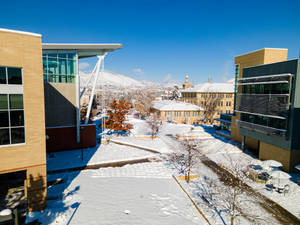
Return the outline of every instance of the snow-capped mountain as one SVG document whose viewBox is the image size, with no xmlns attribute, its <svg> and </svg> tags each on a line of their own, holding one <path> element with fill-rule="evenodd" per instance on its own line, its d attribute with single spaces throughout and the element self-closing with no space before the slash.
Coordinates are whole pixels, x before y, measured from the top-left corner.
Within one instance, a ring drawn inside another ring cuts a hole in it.
<svg viewBox="0 0 300 225">
<path fill-rule="evenodd" d="M 122 74 L 114 73 L 107 71 L 103 71 L 105 72 L 101 73 L 98 79 L 97 83 L 97 87 L 101 86 L 105 86 L 124 87 L 122 88 L 131 87 L 143 87 L 147 85 L 144 83 L 129 77 Z M 81 71 L 80 72 L 80 79 L 81 85 L 85 85 L 90 75 L 91 74 Z"/>
</svg>

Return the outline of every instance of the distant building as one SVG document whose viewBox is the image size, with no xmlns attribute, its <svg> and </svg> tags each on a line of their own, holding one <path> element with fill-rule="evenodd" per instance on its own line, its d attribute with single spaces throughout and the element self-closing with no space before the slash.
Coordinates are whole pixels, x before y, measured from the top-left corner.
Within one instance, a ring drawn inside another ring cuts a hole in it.
<svg viewBox="0 0 300 225">
<path fill-rule="evenodd" d="M 230 114 L 222 113 L 219 118 L 215 118 L 215 120 L 219 122 L 219 126 L 216 131 L 216 134 L 226 137 L 227 139 L 231 139 L 231 127 L 232 121 L 231 123 L 232 115 L 234 114 Z"/>
<path fill-rule="evenodd" d="M 181 96 L 180 101 L 187 102 L 202 107 L 206 111 L 211 111 L 208 119 L 212 121 L 206 121 L 211 123 L 215 117 L 219 117 L 220 113 L 233 113 L 234 97 L 234 86 L 233 82 L 223 83 L 216 83 L 208 82 L 203 84 L 199 84 L 191 88 L 188 88 L 181 91 Z"/>
<path fill-rule="evenodd" d="M 185 83 L 183 85 L 182 89 L 186 89 L 192 87 L 192 84 L 190 84 L 188 78 L 189 80 L 189 76 L 187 74 L 185 78 Z"/>
<path fill-rule="evenodd" d="M 152 102 L 151 111 L 152 113 L 157 112 L 159 115 L 161 120 L 166 121 L 172 121 L 178 123 L 183 123 L 190 124 L 199 123 L 202 118 L 203 120 L 203 110 L 202 108 L 192 104 L 173 100 L 163 100 L 159 101 L 154 101 Z"/>
</svg>

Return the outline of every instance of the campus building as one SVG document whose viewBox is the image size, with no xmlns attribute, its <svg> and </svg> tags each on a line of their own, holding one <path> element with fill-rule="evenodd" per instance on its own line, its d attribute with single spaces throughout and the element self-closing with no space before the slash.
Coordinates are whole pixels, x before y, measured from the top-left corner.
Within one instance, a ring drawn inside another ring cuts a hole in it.
<svg viewBox="0 0 300 225">
<path fill-rule="evenodd" d="M 218 117 L 222 113 L 232 113 L 234 104 L 234 85 L 232 81 L 225 83 L 216 83 L 208 82 L 203 84 L 199 84 L 193 87 L 185 89 L 181 91 L 181 96 L 180 100 L 189 103 L 194 104 L 204 109 L 207 116 L 206 117 L 206 122 L 213 123 L 214 118 Z"/>
<path fill-rule="evenodd" d="M 0 29 L 0 187 L 1 191 L 6 191 L 19 181 L 22 182 L 18 185 L 24 186 L 24 194 L 22 198 L 27 198 L 28 206 L 29 210 L 36 210 L 41 209 L 45 206 L 46 198 L 46 153 L 45 122 L 44 99 L 44 89 L 42 71 L 42 50 L 41 35 L 39 34 Z"/>
<path fill-rule="evenodd" d="M 162 121 L 171 121 L 176 123 L 180 123 L 191 124 L 199 123 L 202 118 L 203 120 L 203 110 L 202 108 L 192 104 L 173 100 L 162 100 L 158 101 L 153 101 L 150 109 L 151 113 L 157 113 L 159 117 Z"/>
<path fill-rule="evenodd" d="M 189 81 L 189 77 L 187 74 L 185 78 L 185 82 L 182 86 L 182 89 L 186 89 L 192 87 L 192 85 Z"/>
<path fill-rule="evenodd" d="M 236 111 L 236 99 L 238 95 L 242 92 L 242 86 L 238 86 L 237 83 L 238 79 L 243 78 L 243 69 L 249 67 L 277 62 L 285 61 L 287 59 L 287 55 L 288 49 L 266 48 L 262 49 L 258 50 L 237 56 L 235 58 L 235 88 L 234 107 Z M 240 135 L 239 131 L 239 127 L 236 121 L 240 119 L 240 112 L 235 111 L 231 121 L 231 138 L 237 141 L 246 145 L 248 149 L 252 150 L 253 152 L 258 154 L 259 144 L 257 140 L 250 137 Z"/>
<path fill-rule="evenodd" d="M 46 203 L 47 180 L 46 161 L 46 151 L 66 150 L 87 147 L 95 146 L 96 142 L 95 125 L 81 124 L 80 117 L 80 100 L 81 96 L 79 78 L 79 60 L 83 58 L 97 56 L 98 60 L 93 73 L 94 81 L 89 80 L 92 85 L 91 97 L 93 95 L 97 79 L 104 68 L 103 61 L 106 54 L 122 47 L 122 44 L 42 44 L 41 35 L 32 33 L 4 29 L 0 29 L 0 194 L 0 207 L 6 207 L 1 200 L 2 194 L 15 187 L 24 187 L 21 200 L 26 200 L 30 211 L 43 209 Z M 90 89 L 89 84 L 84 84 L 85 90 Z"/>
<path fill-rule="evenodd" d="M 237 84 L 240 91 L 236 97 L 236 112 L 240 113 L 240 118 L 237 122 L 240 135 L 254 139 L 258 142 L 259 159 L 271 159 L 279 161 L 283 164 L 284 171 L 296 171 L 295 166 L 300 164 L 300 141 L 299 137 L 300 113 L 300 59 L 292 60 L 244 68 L 243 71 L 243 77 L 239 78 Z"/>
<path fill-rule="evenodd" d="M 94 69 L 93 73 L 100 73 L 100 67 L 104 60 L 106 54 L 122 47 L 121 44 L 68 44 L 42 43 L 43 55 L 43 73 L 45 100 L 45 114 L 47 141 L 47 151 L 65 150 L 92 147 L 96 146 L 96 130 L 95 125 L 88 125 L 81 124 L 80 117 L 80 99 L 84 94 L 86 89 L 91 89 L 90 86 L 85 88 L 80 94 L 79 64 L 79 60 L 83 58 L 94 57 L 98 57 L 97 65 L 98 71 Z M 96 93 L 89 92 L 92 96 Z M 81 84 L 82 87 L 87 84 Z"/>
</svg>

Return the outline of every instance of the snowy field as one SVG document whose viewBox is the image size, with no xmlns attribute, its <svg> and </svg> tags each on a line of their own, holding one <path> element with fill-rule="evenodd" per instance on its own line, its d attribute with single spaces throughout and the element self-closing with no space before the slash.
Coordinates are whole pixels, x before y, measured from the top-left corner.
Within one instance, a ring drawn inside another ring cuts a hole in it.
<svg viewBox="0 0 300 225">
<path fill-rule="evenodd" d="M 74 224 L 72 225 L 86 224 L 121 225 L 126 224 L 130 225 L 167 224 L 187 224 L 207 224 L 171 176 L 171 172 L 160 162 L 153 162 L 151 163 L 144 163 L 115 168 L 106 168 L 95 170 L 88 170 L 80 172 L 64 173 L 53 175 L 49 175 L 48 179 L 55 179 L 59 177 L 67 182 L 48 188 L 48 198 L 53 199 L 47 201 L 47 209 L 41 213 L 32 213 L 27 219 L 27 223 L 38 218 L 42 224 Z"/>
<path fill-rule="evenodd" d="M 172 175 L 179 175 L 178 169 L 165 160 L 164 153 L 180 151 L 182 146 L 176 138 L 176 134 L 189 133 L 192 127 L 191 125 L 164 123 L 160 128 L 157 138 L 135 138 L 139 135 L 149 135 L 151 131 L 145 121 L 129 117 L 129 122 L 135 125 L 131 135 L 125 137 L 121 136 L 112 136 L 111 139 L 154 149 L 162 153 L 158 154 L 132 147 L 111 143 L 83 150 L 83 160 L 80 150 L 67 151 L 52 154 L 47 156 L 47 163 L 48 171 L 103 163 L 142 158 L 157 157 L 164 161 L 160 162 L 140 163 L 113 168 L 106 168 L 48 175 L 48 180 L 62 179 L 63 183 L 48 187 L 48 198 L 46 211 L 39 213 L 32 213 L 27 218 L 27 223 L 37 219 L 44 224 L 123 224 L 127 225 L 136 224 L 207 224 L 172 177 Z M 215 138 L 201 140 L 201 148 L 208 158 L 229 168 L 231 165 L 228 157 L 246 167 L 254 158 L 249 154 L 243 153 L 239 148 L 237 143 L 227 140 L 214 134 L 213 127 L 205 126 L 197 129 L 197 133 L 210 134 Z M 200 163 L 191 171 L 201 177 L 194 180 L 188 186 L 185 181 L 180 182 L 185 188 L 212 224 L 221 224 L 228 223 L 229 219 L 228 215 L 207 207 L 199 196 L 204 190 L 201 186 L 204 182 L 206 177 L 217 179 L 216 175 L 211 169 Z M 276 192 L 268 192 L 264 184 L 259 184 L 249 180 L 248 184 L 258 191 L 279 204 L 298 217 L 300 217 L 300 187 L 290 180 L 284 180 L 292 187 L 289 195 L 285 196 Z M 254 204 L 249 208 L 263 213 L 271 224 L 278 224 L 262 208 Z M 245 220 L 242 224 L 252 224 Z"/>
</svg>

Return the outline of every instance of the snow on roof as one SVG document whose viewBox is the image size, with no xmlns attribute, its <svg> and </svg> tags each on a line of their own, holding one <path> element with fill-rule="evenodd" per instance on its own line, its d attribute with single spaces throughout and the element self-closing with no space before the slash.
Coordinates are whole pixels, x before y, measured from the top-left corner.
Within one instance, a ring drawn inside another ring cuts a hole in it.
<svg viewBox="0 0 300 225">
<path fill-rule="evenodd" d="M 153 101 L 152 104 L 152 108 L 162 111 L 203 111 L 204 109 L 195 105 L 189 103 L 172 100 L 163 100 L 159 101 Z"/>
<path fill-rule="evenodd" d="M 185 89 L 180 92 L 218 92 L 229 93 L 233 93 L 234 91 L 234 83 L 230 82 L 224 83 L 209 83 L 209 82 L 207 83 L 199 84 L 191 88 Z"/>
<path fill-rule="evenodd" d="M 21 34 L 28 35 L 32 36 L 41 37 L 41 34 L 40 34 L 29 32 L 22 31 L 9 29 L 1 28 L 0 27 L 0 31 L 4 32 L 8 32 Z"/>
</svg>

